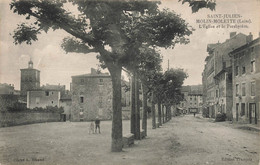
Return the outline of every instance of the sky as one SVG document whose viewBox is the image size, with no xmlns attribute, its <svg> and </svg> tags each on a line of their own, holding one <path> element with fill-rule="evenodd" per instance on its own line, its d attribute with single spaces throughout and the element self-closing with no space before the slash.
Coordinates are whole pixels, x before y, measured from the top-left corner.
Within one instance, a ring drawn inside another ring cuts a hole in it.
<svg viewBox="0 0 260 165">
<path fill-rule="evenodd" d="M 201 77 L 205 62 L 207 44 L 220 42 L 221 43 L 229 38 L 229 33 L 232 32 L 243 33 L 247 35 L 251 32 L 254 39 L 259 37 L 260 17 L 259 13 L 260 5 L 260 0 L 216 0 L 217 5 L 215 12 L 208 9 L 201 9 L 196 13 L 192 13 L 188 4 L 183 4 L 175 0 L 164 0 L 160 6 L 160 8 L 169 8 L 178 14 L 196 30 L 192 34 L 189 38 L 191 43 L 184 45 L 177 45 L 172 49 L 160 49 L 163 59 L 162 67 L 165 71 L 168 67 L 168 59 L 170 68 L 182 68 L 188 73 L 189 77 L 185 80 L 184 85 L 196 85 L 202 83 L 202 75 Z M 26 19 L 22 16 L 10 12 L 9 1 L 3 0 L 0 3 L 0 83 L 14 84 L 16 90 L 20 90 L 20 69 L 27 68 L 30 57 L 32 60 L 35 68 L 41 71 L 41 85 L 49 84 L 58 85 L 56 84 L 66 85 L 67 90 L 69 88 L 71 80 L 71 76 L 90 73 L 90 68 L 97 68 L 99 63 L 95 53 L 85 54 L 81 54 L 71 53 L 67 54 L 61 49 L 60 45 L 64 37 L 69 36 L 62 30 L 51 31 L 42 34 L 38 36 L 38 41 L 34 42 L 30 45 L 23 44 L 19 45 L 14 45 L 12 36 L 10 34 L 16 29 L 17 25 Z M 215 28 L 200 28 L 196 20 L 207 19 L 209 16 L 214 18 L 214 14 L 241 14 L 239 19 L 249 21 L 243 24 L 247 26 L 246 28 L 238 28 L 234 27 L 224 28 L 216 28 L 216 23 L 211 26 L 215 25 Z"/>
</svg>

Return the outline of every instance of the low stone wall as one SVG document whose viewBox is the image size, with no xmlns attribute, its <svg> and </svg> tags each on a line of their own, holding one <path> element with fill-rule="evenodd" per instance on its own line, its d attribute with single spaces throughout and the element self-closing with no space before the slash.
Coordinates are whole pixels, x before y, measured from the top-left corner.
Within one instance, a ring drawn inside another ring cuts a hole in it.
<svg viewBox="0 0 260 165">
<path fill-rule="evenodd" d="M 50 122 L 55 122 L 60 121 L 60 115 L 59 113 L 43 112 L 11 112 L 13 113 L 7 112 L 0 112 L 0 127 L 5 127 L 19 125 L 31 124 L 35 123 Z"/>
</svg>

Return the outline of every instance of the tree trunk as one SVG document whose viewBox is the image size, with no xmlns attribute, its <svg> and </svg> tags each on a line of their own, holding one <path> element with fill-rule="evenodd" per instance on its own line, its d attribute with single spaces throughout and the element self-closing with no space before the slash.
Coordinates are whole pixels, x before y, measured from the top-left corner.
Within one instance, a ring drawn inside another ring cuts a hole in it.
<svg viewBox="0 0 260 165">
<path fill-rule="evenodd" d="M 122 115 L 121 96 L 121 68 L 119 67 L 118 67 L 109 68 L 109 69 L 112 79 L 113 93 L 112 110 L 113 108 L 112 127 L 112 138 L 111 151 L 114 152 L 118 152 L 122 151 L 122 144 L 123 146 L 122 139 Z"/>
<path fill-rule="evenodd" d="M 135 131 L 136 133 L 135 128 L 136 128 L 135 121 L 136 119 L 135 114 L 136 110 L 135 109 L 135 80 L 136 78 L 135 73 L 134 73 L 131 80 L 131 111 L 130 126 L 130 132 L 135 135 Z"/>
<path fill-rule="evenodd" d="M 173 119 L 172 118 L 172 108 L 171 110 L 172 106 L 169 106 L 169 120 Z"/>
<path fill-rule="evenodd" d="M 144 85 L 142 85 L 142 91 L 143 97 L 142 104 L 143 108 L 142 121 L 142 129 L 144 130 L 145 134 L 146 137 L 147 135 L 147 87 Z"/>
<path fill-rule="evenodd" d="M 136 140 L 140 140 L 141 139 L 140 136 L 140 112 L 139 97 L 139 82 L 138 77 L 136 74 L 135 83 L 135 127 L 136 125 L 135 130 L 135 138 Z"/>
<path fill-rule="evenodd" d="M 152 129 L 156 129 L 156 124 L 155 111 L 155 105 L 154 98 L 154 94 L 152 91 L 152 105 L 151 109 L 152 117 Z"/>
<path fill-rule="evenodd" d="M 162 123 L 165 123 L 165 116 L 164 109 L 164 105 L 162 103 Z"/>
<path fill-rule="evenodd" d="M 167 123 L 170 119 L 170 106 L 168 105 L 166 105 L 166 114 L 167 112 L 166 117 L 166 118 Z"/>
<path fill-rule="evenodd" d="M 159 126 L 162 126 L 161 117 L 161 103 L 162 102 L 158 101 L 158 120 Z"/>
<path fill-rule="evenodd" d="M 166 122 L 168 122 L 169 116 L 168 104 L 167 106 L 166 104 Z"/>
</svg>

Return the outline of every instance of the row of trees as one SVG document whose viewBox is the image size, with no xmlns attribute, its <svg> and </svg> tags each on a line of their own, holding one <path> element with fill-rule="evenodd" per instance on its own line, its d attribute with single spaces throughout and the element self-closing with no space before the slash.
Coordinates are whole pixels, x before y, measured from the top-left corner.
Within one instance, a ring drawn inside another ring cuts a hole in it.
<svg viewBox="0 0 260 165">
<path fill-rule="evenodd" d="M 113 95 L 112 141 L 111 148 L 112 151 L 122 151 L 122 113 L 121 98 L 121 74 L 123 67 L 133 74 L 135 79 L 140 79 L 145 93 L 156 84 L 169 92 L 161 92 L 160 88 L 152 90 L 151 94 L 153 103 L 165 104 L 168 109 L 170 105 L 178 100 L 178 97 L 170 97 L 177 95 L 179 89 L 174 87 L 160 84 L 177 83 L 173 77 L 178 76 L 178 71 L 171 75 L 171 70 L 164 74 L 160 74 L 156 68 L 157 64 L 161 59 L 159 54 L 155 50 L 158 48 L 173 48 L 176 43 L 183 43 L 185 44 L 189 42 L 188 36 L 192 34 L 192 28 L 178 15 L 168 9 L 159 9 L 160 2 L 156 1 L 145 1 L 126 0 L 114 1 L 86 0 L 14 0 L 10 3 L 10 7 L 13 12 L 24 16 L 29 22 L 21 23 L 13 33 L 14 43 L 19 44 L 25 42 L 29 44 L 38 39 L 36 36 L 43 32 L 47 33 L 50 29 L 55 30 L 60 29 L 65 31 L 70 35 L 63 40 L 62 47 L 67 53 L 72 52 L 85 53 L 94 52 L 98 53 L 97 57 L 100 62 L 102 67 L 108 69 L 112 77 Z M 214 9 L 216 3 L 212 0 L 204 0 L 200 1 L 192 0 L 179 0 L 183 3 L 189 3 L 193 12 L 197 12 L 201 8 L 207 8 Z M 79 10 L 75 13 L 68 12 L 65 7 L 66 4 L 75 6 Z M 138 81 L 134 81 L 135 91 L 138 89 Z M 133 107 L 138 107 L 138 102 L 135 101 Z M 135 100 L 137 100 L 139 95 L 135 94 Z M 134 118 L 138 121 L 138 115 Z M 161 81 L 156 81 L 158 77 Z"/>
</svg>

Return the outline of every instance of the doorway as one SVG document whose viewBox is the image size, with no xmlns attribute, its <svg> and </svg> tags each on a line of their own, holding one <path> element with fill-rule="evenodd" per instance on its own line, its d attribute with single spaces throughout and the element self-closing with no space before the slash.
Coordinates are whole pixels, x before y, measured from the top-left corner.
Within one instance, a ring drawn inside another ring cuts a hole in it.
<svg viewBox="0 0 260 165">
<path fill-rule="evenodd" d="M 236 121 L 238 121 L 239 111 L 239 103 L 236 103 Z"/>
<path fill-rule="evenodd" d="M 252 124 L 250 123 L 255 124 L 257 124 L 257 119 L 256 108 L 256 104 L 254 103 L 249 103 L 249 123 Z"/>
</svg>

